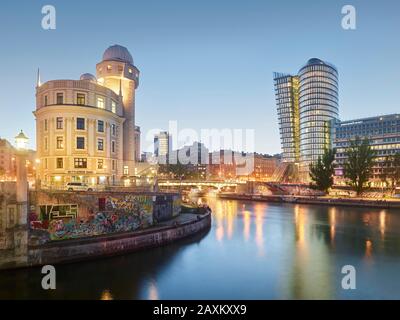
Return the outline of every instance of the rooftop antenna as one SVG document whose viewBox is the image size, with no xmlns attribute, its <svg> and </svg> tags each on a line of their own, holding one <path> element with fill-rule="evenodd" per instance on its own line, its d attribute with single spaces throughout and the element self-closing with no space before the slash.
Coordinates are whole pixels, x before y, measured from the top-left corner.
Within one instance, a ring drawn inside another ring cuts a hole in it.
<svg viewBox="0 0 400 320">
<path fill-rule="evenodd" d="M 40 87 L 41 85 L 40 70 L 38 67 L 37 74 L 37 78 L 36 87 Z"/>
</svg>

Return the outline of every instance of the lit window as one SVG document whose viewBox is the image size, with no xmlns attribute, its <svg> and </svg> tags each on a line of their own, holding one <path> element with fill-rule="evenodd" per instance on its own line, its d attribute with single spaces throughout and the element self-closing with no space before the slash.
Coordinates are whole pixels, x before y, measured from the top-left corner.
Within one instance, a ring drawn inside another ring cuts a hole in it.
<svg viewBox="0 0 400 320">
<path fill-rule="evenodd" d="M 103 159 L 98 159 L 97 162 L 97 168 L 99 169 L 103 169 L 104 167 L 104 163 Z"/>
<path fill-rule="evenodd" d="M 63 149 L 63 137 L 57 137 L 56 143 L 57 145 L 57 149 Z"/>
<path fill-rule="evenodd" d="M 62 169 L 63 167 L 63 158 L 57 158 L 56 163 L 57 170 L 58 169 Z"/>
<path fill-rule="evenodd" d="M 116 113 L 116 103 L 117 102 L 113 101 L 111 103 L 111 111 L 114 113 Z"/>
<path fill-rule="evenodd" d="M 77 105 L 85 105 L 85 94 L 79 93 L 77 95 Z"/>
<path fill-rule="evenodd" d="M 123 173 L 125 175 L 129 175 L 129 167 L 128 166 L 124 166 Z"/>
<path fill-rule="evenodd" d="M 128 71 L 131 75 L 133 72 L 131 68 L 129 68 Z"/>
<path fill-rule="evenodd" d="M 61 117 L 57 117 L 56 120 L 56 128 L 59 129 L 63 129 L 63 118 Z"/>
<path fill-rule="evenodd" d="M 104 98 L 102 97 L 98 97 L 97 100 L 97 107 L 103 109 L 105 108 L 104 103 Z"/>
<path fill-rule="evenodd" d="M 85 158 L 75 158 L 74 161 L 74 167 L 77 168 L 87 168 L 87 159 Z"/>
<path fill-rule="evenodd" d="M 111 65 L 107 65 L 107 70 L 110 71 L 112 70 L 112 66 Z"/>
<path fill-rule="evenodd" d="M 102 139 L 98 139 L 97 148 L 99 151 L 103 151 L 104 149 L 104 140 Z"/>
</svg>

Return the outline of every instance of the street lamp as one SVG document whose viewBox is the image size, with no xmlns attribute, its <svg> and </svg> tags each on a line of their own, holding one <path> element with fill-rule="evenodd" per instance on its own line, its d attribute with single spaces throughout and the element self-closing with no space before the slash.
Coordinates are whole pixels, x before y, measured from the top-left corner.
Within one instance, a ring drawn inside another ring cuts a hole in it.
<svg viewBox="0 0 400 320">
<path fill-rule="evenodd" d="M 28 199 L 28 191 L 27 170 L 26 165 L 27 147 L 29 139 L 25 135 L 21 129 L 19 134 L 15 137 L 16 151 L 16 170 L 17 168 L 16 177 L 16 194 L 18 217 L 18 225 L 26 225 L 28 221 L 27 215 Z"/>
<path fill-rule="evenodd" d="M 26 151 L 29 139 L 23 132 L 22 129 L 19 134 L 15 137 L 15 142 L 17 149 L 17 150 L 22 151 Z"/>
</svg>

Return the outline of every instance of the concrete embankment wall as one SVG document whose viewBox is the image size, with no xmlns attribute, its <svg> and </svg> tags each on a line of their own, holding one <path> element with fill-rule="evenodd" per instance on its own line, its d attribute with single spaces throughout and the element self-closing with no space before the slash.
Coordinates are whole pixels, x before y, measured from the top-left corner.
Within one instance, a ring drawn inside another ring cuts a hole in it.
<svg viewBox="0 0 400 320">
<path fill-rule="evenodd" d="M 177 226 L 169 226 L 156 228 L 124 234 L 104 236 L 85 239 L 69 240 L 49 243 L 44 245 L 36 246 L 30 246 L 28 250 L 28 261 L 27 266 L 36 266 L 50 264 L 64 263 L 115 255 L 118 255 L 146 248 L 150 248 L 160 246 L 198 233 L 209 229 L 211 225 L 211 213 L 195 216 L 193 220 Z"/>
<path fill-rule="evenodd" d="M 259 195 L 237 194 L 220 194 L 218 198 L 225 199 L 235 200 L 250 201 L 258 201 L 280 203 L 305 204 L 323 205 L 336 206 L 359 207 L 377 208 L 386 209 L 400 209 L 400 201 L 380 200 L 371 200 L 365 199 L 361 200 L 357 199 L 324 198 L 291 197 L 279 196 L 265 196 Z"/>
</svg>

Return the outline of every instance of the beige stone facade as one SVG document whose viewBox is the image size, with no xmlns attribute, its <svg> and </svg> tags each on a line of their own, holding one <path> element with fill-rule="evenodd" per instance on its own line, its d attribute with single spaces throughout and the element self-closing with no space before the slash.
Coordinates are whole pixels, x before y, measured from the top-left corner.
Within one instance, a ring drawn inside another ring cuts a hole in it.
<svg viewBox="0 0 400 320">
<path fill-rule="evenodd" d="M 135 160 L 135 119 L 134 92 L 137 87 L 139 71 L 134 66 L 129 53 L 128 59 L 122 54 L 127 49 L 119 46 L 112 46 L 103 54 L 103 61 L 96 65 L 98 79 L 90 74 L 83 74 L 80 80 L 53 80 L 37 86 L 36 99 L 36 110 L 34 114 L 36 118 L 37 156 L 37 179 L 42 187 L 63 187 L 69 182 L 83 182 L 93 186 L 119 184 L 134 174 Z"/>
</svg>

